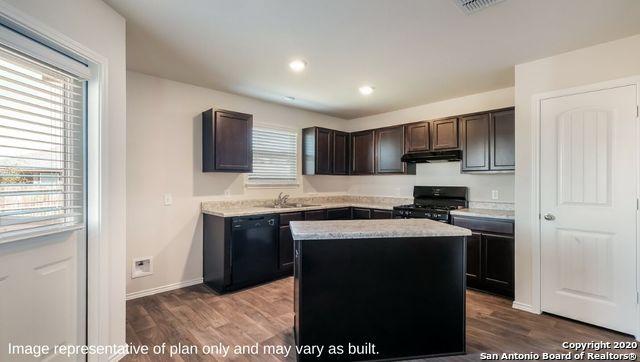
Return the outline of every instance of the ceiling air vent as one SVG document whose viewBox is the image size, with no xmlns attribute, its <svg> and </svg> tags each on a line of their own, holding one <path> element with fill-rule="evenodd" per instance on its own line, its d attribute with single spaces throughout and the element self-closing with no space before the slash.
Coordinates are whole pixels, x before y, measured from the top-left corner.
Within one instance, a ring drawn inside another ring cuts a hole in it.
<svg viewBox="0 0 640 362">
<path fill-rule="evenodd" d="M 458 7 L 466 14 L 471 14 L 484 9 L 488 7 L 503 1 L 505 0 L 453 0 Z"/>
</svg>

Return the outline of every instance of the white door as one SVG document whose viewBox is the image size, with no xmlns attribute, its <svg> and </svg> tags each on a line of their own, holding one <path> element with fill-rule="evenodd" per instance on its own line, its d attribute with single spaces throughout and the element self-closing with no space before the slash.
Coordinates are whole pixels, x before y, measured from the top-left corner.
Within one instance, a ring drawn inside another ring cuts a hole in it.
<svg viewBox="0 0 640 362">
<path fill-rule="evenodd" d="M 546 99 L 541 102 L 540 193 L 541 228 L 541 309 L 547 312 L 631 334 L 636 333 L 636 198 L 638 183 L 638 159 L 636 106 L 637 102 L 636 85 L 630 85 Z"/>
<path fill-rule="evenodd" d="M 39 357 L 10 354 L 9 343 L 16 345 L 46 345 L 52 347 L 60 345 L 84 345 L 86 338 L 86 292 L 85 239 L 84 230 L 66 232 L 0 245 L 0 361 L 20 361 L 43 360 L 51 361 L 68 360 L 63 356 L 50 353 Z M 84 356 L 74 356 L 69 360 L 84 360 Z"/>
</svg>

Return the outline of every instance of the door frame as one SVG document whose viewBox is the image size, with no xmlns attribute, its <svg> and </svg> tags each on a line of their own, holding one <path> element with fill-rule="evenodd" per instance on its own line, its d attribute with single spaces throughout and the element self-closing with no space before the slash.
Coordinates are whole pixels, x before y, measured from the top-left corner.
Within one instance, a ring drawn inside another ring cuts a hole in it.
<svg viewBox="0 0 640 362">
<path fill-rule="evenodd" d="M 530 130 L 532 139 L 531 150 L 532 159 L 531 166 L 531 206 L 530 210 L 531 216 L 530 222 L 531 228 L 532 293 L 532 304 L 529 309 L 532 313 L 542 314 L 541 301 L 541 229 L 542 225 L 541 220 L 540 162 L 541 136 L 541 111 L 542 101 L 549 99 L 634 85 L 636 86 L 636 106 L 640 105 L 640 75 L 607 81 L 536 94 L 532 96 L 532 121 L 530 125 Z M 636 296 L 640 288 L 640 272 L 639 268 L 640 258 L 640 212 L 636 211 Z M 638 163 L 637 172 L 636 199 L 640 199 L 640 146 L 636 150 Z M 636 303 L 635 328 L 635 338 L 640 339 L 640 311 L 638 303 Z M 640 143 L 640 125 L 635 139 Z M 637 112 L 636 122 L 640 122 Z"/>
<path fill-rule="evenodd" d="M 0 0 L 0 19 L 27 31 L 34 36 L 44 39 L 68 53 L 77 55 L 88 61 L 92 77 L 88 80 L 86 151 L 86 191 L 87 212 L 85 221 L 86 229 L 86 278 L 87 286 L 86 311 L 87 345 L 109 345 L 110 330 L 114 328 L 119 329 L 125 326 L 113 325 L 109 317 L 110 307 L 111 264 L 109 260 L 109 247 L 112 242 L 108 239 L 108 224 L 105 219 L 109 212 L 107 201 L 110 195 L 108 187 L 108 153 L 109 135 L 107 131 L 108 123 L 108 59 L 104 56 L 50 27 L 41 21 Z M 124 356 L 109 356 L 87 355 L 87 361 L 97 361 L 118 360 Z M 124 255 L 115 255 L 114 257 L 124 259 Z M 126 303 L 123 297 L 122 304 Z"/>
</svg>

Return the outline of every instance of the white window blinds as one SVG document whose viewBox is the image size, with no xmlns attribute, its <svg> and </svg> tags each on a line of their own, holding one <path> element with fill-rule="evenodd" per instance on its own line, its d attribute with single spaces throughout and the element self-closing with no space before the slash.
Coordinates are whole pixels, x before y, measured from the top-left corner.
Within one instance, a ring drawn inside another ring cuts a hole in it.
<svg viewBox="0 0 640 362">
<path fill-rule="evenodd" d="M 84 196 L 84 82 L 74 77 L 0 47 L 0 242 L 27 236 L 83 226 L 85 205 Z"/>
<path fill-rule="evenodd" d="M 297 134 L 293 132 L 273 129 L 257 128 L 253 128 L 253 173 L 248 175 L 248 182 L 251 184 L 261 184 L 288 185 L 297 184 Z"/>
</svg>

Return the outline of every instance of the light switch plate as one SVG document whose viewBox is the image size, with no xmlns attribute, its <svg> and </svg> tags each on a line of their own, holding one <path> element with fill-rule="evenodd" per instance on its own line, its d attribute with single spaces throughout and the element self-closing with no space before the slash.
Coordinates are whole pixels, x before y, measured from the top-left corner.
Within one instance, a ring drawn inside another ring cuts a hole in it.
<svg viewBox="0 0 640 362">
<path fill-rule="evenodd" d="M 169 206 L 172 205 L 172 195 L 169 193 L 165 194 L 164 195 L 164 204 L 165 206 Z"/>
</svg>

